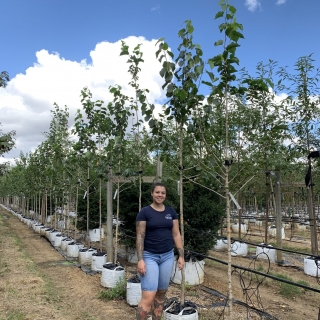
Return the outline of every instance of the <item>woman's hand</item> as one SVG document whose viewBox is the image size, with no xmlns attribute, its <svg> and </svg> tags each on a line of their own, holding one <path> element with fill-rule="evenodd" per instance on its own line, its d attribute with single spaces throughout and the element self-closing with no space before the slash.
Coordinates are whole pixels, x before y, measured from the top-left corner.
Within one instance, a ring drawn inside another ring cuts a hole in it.
<svg viewBox="0 0 320 320">
<path fill-rule="evenodd" d="M 137 270 L 141 275 L 145 275 L 146 271 L 146 266 L 144 260 L 139 260 L 139 261 L 137 265 Z"/>
<path fill-rule="evenodd" d="M 177 263 L 178 261 L 178 266 L 179 270 L 182 270 L 184 267 L 184 262 L 185 264 L 184 259 L 183 257 L 179 257 Z"/>
</svg>

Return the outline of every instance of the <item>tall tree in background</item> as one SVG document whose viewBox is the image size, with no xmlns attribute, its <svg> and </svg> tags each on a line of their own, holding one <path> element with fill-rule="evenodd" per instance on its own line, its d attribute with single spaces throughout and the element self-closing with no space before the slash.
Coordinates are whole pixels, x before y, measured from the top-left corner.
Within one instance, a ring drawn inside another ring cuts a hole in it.
<svg viewBox="0 0 320 320">
<path fill-rule="evenodd" d="M 7 82 L 10 81 L 9 75 L 7 71 L 2 71 L 0 74 L 0 87 L 6 88 L 5 87 L 7 86 Z"/>
</svg>

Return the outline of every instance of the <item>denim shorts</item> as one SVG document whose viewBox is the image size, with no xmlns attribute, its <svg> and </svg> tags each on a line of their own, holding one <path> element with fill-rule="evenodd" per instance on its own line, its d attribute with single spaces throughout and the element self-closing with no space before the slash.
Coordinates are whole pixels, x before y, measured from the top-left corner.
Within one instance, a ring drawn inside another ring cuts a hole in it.
<svg viewBox="0 0 320 320">
<path fill-rule="evenodd" d="M 171 251 L 165 253 L 159 254 L 151 253 L 147 251 L 144 251 L 143 256 L 144 261 L 146 265 L 146 272 L 144 276 L 140 274 L 141 286 L 142 291 L 150 291 L 155 292 L 158 290 L 167 290 L 169 285 L 170 280 L 174 263 L 174 254 L 173 250 L 169 250 Z"/>
</svg>

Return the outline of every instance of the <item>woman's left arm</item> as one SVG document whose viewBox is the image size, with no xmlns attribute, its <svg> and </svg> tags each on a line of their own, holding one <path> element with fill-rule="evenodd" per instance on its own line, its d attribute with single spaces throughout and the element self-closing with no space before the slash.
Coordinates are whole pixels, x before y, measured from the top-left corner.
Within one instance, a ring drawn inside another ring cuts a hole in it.
<svg viewBox="0 0 320 320">
<path fill-rule="evenodd" d="M 182 243 L 182 239 L 179 228 L 179 224 L 178 220 L 173 220 L 172 236 L 173 236 L 174 243 L 178 251 L 179 258 L 178 259 L 178 266 L 181 271 L 184 267 L 184 251 Z"/>
</svg>

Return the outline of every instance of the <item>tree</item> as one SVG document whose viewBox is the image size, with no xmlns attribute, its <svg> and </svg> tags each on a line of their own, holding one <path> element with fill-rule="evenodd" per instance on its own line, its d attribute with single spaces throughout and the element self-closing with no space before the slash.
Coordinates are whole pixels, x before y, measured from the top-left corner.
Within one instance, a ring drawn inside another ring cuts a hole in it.
<svg viewBox="0 0 320 320">
<path fill-rule="evenodd" d="M 5 88 L 7 86 L 7 82 L 10 81 L 9 75 L 7 71 L 2 71 L 0 74 L 0 89 L 1 87 Z"/>
</svg>

